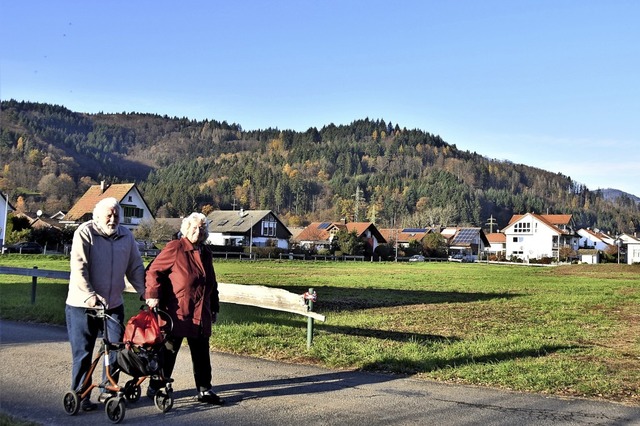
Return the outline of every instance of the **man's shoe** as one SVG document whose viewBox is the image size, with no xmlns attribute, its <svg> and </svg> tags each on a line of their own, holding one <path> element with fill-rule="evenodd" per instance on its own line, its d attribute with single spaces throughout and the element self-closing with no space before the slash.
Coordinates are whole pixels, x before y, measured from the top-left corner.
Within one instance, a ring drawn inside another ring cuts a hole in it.
<svg viewBox="0 0 640 426">
<path fill-rule="evenodd" d="M 81 402 L 80 407 L 83 411 L 93 411 L 97 409 L 98 408 L 98 404 L 91 402 L 90 398 L 89 397 L 85 397 Z"/>
<path fill-rule="evenodd" d="M 208 391 L 200 392 L 199 393 L 197 398 L 199 402 L 216 405 L 224 405 L 225 401 L 222 399 L 217 395 L 210 389 Z"/>
</svg>

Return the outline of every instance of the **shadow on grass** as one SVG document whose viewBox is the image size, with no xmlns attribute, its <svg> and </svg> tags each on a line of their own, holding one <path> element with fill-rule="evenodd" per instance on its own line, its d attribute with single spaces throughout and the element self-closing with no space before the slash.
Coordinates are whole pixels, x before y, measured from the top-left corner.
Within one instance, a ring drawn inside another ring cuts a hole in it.
<svg viewBox="0 0 640 426">
<path fill-rule="evenodd" d="M 269 311 L 264 309 L 249 306 L 235 305 L 230 305 L 222 303 L 223 308 L 221 324 L 228 323 L 251 323 L 270 324 L 295 328 L 303 328 L 307 326 L 307 319 L 291 313 Z M 454 336 L 446 336 L 421 333 L 399 332 L 391 330 L 385 330 L 361 328 L 349 326 L 338 326 L 316 322 L 315 325 L 317 332 L 325 332 L 331 334 L 349 335 L 396 341 L 400 342 L 437 343 L 453 343 L 462 339 Z M 230 306 L 226 312 L 225 305 Z"/>
<path fill-rule="evenodd" d="M 317 288 L 318 300 L 314 305 L 314 311 L 330 315 L 330 312 L 347 312 L 365 309 L 406 306 L 430 304 L 457 303 L 469 303 L 494 299 L 507 299 L 521 296 L 513 293 L 446 292 L 414 290 L 378 289 L 356 289 L 327 287 Z M 338 326 L 317 322 L 316 329 L 330 333 L 391 340 L 401 342 L 424 342 L 451 343 L 459 341 L 459 337 L 420 333 L 402 332 L 346 326 Z M 300 327 L 306 325 L 306 319 L 292 314 L 270 311 L 260 308 L 238 305 L 233 305 L 228 312 L 223 312 L 222 318 L 232 323 L 238 321 L 245 322 L 268 323 L 293 327 Z M 306 290 L 300 287 L 284 287 L 285 290 L 295 293 L 303 294 Z"/>
<path fill-rule="evenodd" d="M 386 289 L 365 289 L 330 287 L 315 287 L 318 299 L 314 306 L 315 311 L 325 313 L 385 307 L 406 306 L 421 304 L 462 303 L 467 303 L 497 299 L 509 299 L 521 296 L 519 294 L 509 293 L 456 292 L 454 291 L 410 290 Z M 280 288 L 296 294 L 304 294 L 309 288 L 286 286 Z"/>
<path fill-rule="evenodd" d="M 454 368 L 466 365 L 491 364 L 518 359 L 527 358 L 541 358 L 556 352 L 569 349 L 576 350 L 577 346 L 555 345 L 545 345 L 538 348 L 534 348 L 517 351 L 501 351 L 481 356 L 469 355 L 446 359 L 429 359 L 422 361 L 417 361 L 412 359 L 389 357 L 362 366 L 363 371 L 392 371 L 407 374 L 425 373 L 446 368 Z"/>
</svg>

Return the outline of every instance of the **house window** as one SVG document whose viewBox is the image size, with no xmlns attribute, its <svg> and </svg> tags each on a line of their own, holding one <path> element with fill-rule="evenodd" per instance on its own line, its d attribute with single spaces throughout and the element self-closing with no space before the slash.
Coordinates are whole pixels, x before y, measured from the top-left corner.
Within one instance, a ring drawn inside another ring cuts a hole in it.
<svg viewBox="0 0 640 426">
<path fill-rule="evenodd" d="M 142 218 L 143 216 L 144 210 L 136 207 L 134 206 L 122 206 L 124 215 L 124 217 Z"/>
<path fill-rule="evenodd" d="M 531 231 L 531 223 L 529 222 L 520 222 L 515 224 L 514 228 L 514 232 L 517 233 L 530 233 Z"/>
<path fill-rule="evenodd" d="M 262 223 L 262 235 L 267 236 L 276 236 L 277 222 L 272 220 L 263 220 Z"/>
</svg>

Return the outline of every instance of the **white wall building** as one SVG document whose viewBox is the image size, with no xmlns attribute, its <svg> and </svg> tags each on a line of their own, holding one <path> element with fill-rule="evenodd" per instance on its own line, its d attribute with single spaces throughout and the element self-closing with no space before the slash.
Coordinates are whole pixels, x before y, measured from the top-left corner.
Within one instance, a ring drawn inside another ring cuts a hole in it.
<svg viewBox="0 0 640 426">
<path fill-rule="evenodd" d="M 220 246 L 242 246 L 267 247 L 271 246 L 286 250 L 289 249 L 289 240 L 292 234 L 288 229 L 271 210 L 242 210 L 236 211 L 226 211 L 220 210 L 212 212 L 207 217 L 209 221 L 209 233 L 208 244 Z"/>
<path fill-rule="evenodd" d="M 0 248 L 3 246 L 6 239 L 6 227 L 8 214 L 14 210 L 14 209 L 8 201 L 8 196 L 0 192 Z M 2 250 L 0 249 L 0 253 Z"/>
<path fill-rule="evenodd" d="M 527 261 L 531 259 L 551 258 L 559 260 L 560 250 L 565 247 L 577 252 L 579 238 L 573 229 L 572 215 L 540 215 L 533 213 L 528 213 L 523 215 L 514 215 L 507 227 L 503 229 L 506 239 L 506 258 L 516 257 Z"/>
<path fill-rule="evenodd" d="M 613 238 L 601 231 L 597 229 L 584 228 L 577 231 L 579 237 L 579 248 L 587 248 L 599 250 L 603 251 L 607 249 L 610 245 L 609 241 L 613 240 Z"/>
<path fill-rule="evenodd" d="M 116 184 L 108 185 L 103 182 L 99 185 L 92 185 L 68 212 L 60 223 L 75 226 L 88 220 L 92 219 L 93 209 L 99 200 L 106 198 L 112 197 L 117 199 L 122 209 L 121 225 L 133 230 L 142 222 L 151 222 L 156 220 L 151 212 L 142 195 L 135 184 L 131 183 L 125 184 Z"/>
<path fill-rule="evenodd" d="M 640 263 L 640 239 L 635 236 L 631 236 L 623 233 L 620 237 L 622 241 L 622 250 L 626 258 L 624 260 L 621 256 L 621 262 L 626 261 L 626 263 L 630 265 L 636 263 Z"/>
</svg>

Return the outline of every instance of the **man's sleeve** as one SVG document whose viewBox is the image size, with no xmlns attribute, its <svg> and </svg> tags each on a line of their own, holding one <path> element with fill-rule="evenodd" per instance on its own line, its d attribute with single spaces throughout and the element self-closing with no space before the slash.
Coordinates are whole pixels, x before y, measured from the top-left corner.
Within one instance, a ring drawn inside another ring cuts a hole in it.
<svg viewBox="0 0 640 426">
<path fill-rule="evenodd" d="M 130 253 L 126 276 L 128 280 L 140 296 L 143 297 L 145 290 L 145 268 L 138 248 L 134 238 L 131 235 L 131 244 Z"/>
<path fill-rule="evenodd" d="M 94 290 L 90 280 L 90 271 L 89 260 L 91 253 L 91 245 L 90 236 L 86 228 L 79 228 L 73 235 L 72 245 L 70 255 L 70 282 L 79 289 L 84 292 L 94 293 Z"/>
</svg>

